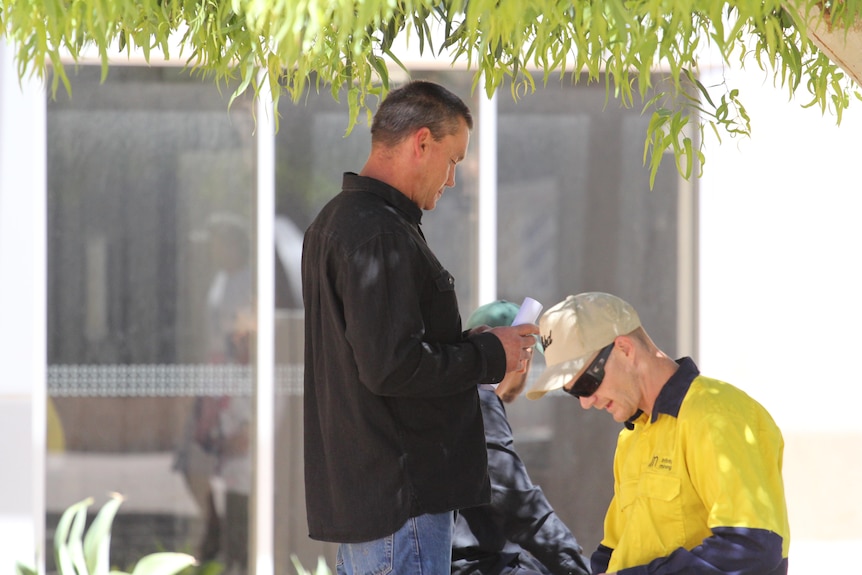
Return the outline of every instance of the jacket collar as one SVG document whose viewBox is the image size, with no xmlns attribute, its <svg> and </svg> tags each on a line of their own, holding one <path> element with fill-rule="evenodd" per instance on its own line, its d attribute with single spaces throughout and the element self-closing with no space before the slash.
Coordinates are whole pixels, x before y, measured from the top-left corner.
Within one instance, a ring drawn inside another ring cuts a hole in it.
<svg viewBox="0 0 862 575">
<path fill-rule="evenodd" d="M 344 192 L 360 191 L 369 193 L 377 196 L 400 212 L 410 222 L 416 225 L 421 225 L 422 210 L 409 198 L 397 189 L 377 179 L 361 176 L 352 172 L 344 172 L 342 188 Z"/>
</svg>

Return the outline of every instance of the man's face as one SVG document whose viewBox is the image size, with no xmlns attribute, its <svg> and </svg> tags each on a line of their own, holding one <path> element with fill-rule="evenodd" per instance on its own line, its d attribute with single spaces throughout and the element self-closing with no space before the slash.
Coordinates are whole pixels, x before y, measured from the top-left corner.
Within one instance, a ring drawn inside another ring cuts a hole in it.
<svg viewBox="0 0 862 575">
<path fill-rule="evenodd" d="M 465 158 L 470 136 L 470 132 L 465 122 L 461 120 L 458 132 L 444 137 L 440 140 L 434 140 L 429 132 L 423 143 L 423 161 L 422 172 L 417 182 L 417 187 L 412 197 L 413 201 L 423 210 L 433 210 L 447 187 L 453 187 L 455 183 L 455 174 L 456 166 Z"/>
<path fill-rule="evenodd" d="M 626 374 L 614 360 L 614 356 L 620 352 L 614 347 L 605 366 L 604 377 L 600 385 L 591 396 L 578 398 L 583 409 L 595 408 L 601 410 L 606 410 L 618 422 L 624 422 L 637 412 L 641 397 L 639 389 L 635 382 Z M 575 379 L 564 385 L 564 389 L 572 389 Z"/>
</svg>

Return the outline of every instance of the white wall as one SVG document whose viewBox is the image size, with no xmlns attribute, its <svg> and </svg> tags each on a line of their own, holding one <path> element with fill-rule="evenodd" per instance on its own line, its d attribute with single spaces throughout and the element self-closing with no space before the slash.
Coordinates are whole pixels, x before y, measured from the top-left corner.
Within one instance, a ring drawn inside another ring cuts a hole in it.
<svg viewBox="0 0 862 575">
<path fill-rule="evenodd" d="M 787 91 L 774 88 L 762 72 L 729 71 L 708 75 L 703 84 L 717 84 L 723 76 L 737 88 L 752 118 L 752 138 L 709 142 L 704 176 L 701 183 L 700 366 L 704 373 L 739 385 L 769 409 L 785 434 L 785 478 L 791 525 L 791 574 L 840 571 L 858 563 L 858 551 L 862 545 L 862 419 L 858 415 L 862 398 L 862 377 L 856 364 L 862 345 L 862 170 L 862 102 L 854 101 L 838 127 L 834 115 L 822 116 L 817 108 L 802 109 L 803 97 L 789 103 Z"/>
<path fill-rule="evenodd" d="M 45 401 L 46 341 L 45 324 L 45 234 L 45 99 L 39 83 L 29 82 L 19 85 L 11 48 L 0 40 L 0 186 L 0 268 L 3 272 L 0 284 L 0 425 L 4 439 L 0 443 L 0 545 L 0 572 L 11 572 L 16 561 L 43 570 L 44 505 Z"/>
</svg>

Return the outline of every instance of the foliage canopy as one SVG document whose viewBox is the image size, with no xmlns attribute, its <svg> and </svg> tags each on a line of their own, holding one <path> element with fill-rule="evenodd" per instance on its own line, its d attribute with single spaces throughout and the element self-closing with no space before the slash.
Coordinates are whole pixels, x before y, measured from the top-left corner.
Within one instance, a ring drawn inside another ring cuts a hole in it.
<svg viewBox="0 0 862 575">
<path fill-rule="evenodd" d="M 849 31 L 860 22 L 861 0 L 167 0 L 0 0 L 0 31 L 16 45 L 19 77 L 34 74 L 44 78 L 49 64 L 53 67 L 52 92 L 62 83 L 70 90 L 63 57 L 77 62 L 85 49 L 94 47 L 101 58 L 104 79 L 112 51 L 139 51 L 147 58 L 181 58 L 189 68 L 218 81 L 241 79 L 236 95 L 268 85 L 276 103 L 283 92 L 297 102 L 307 90 L 328 86 L 334 98 L 346 88 L 349 107 L 348 131 L 371 96 L 382 96 L 389 88 L 388 61 L 400 65 L 395 41 L 406 36 L 436 57 L 462 61 L 474 72 L 474 89 L 481 86 L 489 96 L 506 85 L 515 99 L 536 88 L 530 71 L 540 70 L 546 83 L 556 74 L 577 81 L 604 81 L 609 95 L 625 106 L 641 105 L 651 116 L 643 154 L 654 176 L 664 151 L 673 151 L 679 172 L 688 177 L 702 158 L 702 138 L 692 138 L 693 131 L 709 126 L 719 135 L 749 134 L 749 119 L 737 89 L 727 85 L 708 90 L 698 79 L 699 63 L 707 53 L 724 65 L 756 63 L 792 95 L 806 98 L 803 104 L 834 113 L 838 120 L 859 87 L 807 38 L 808 15 L 812 7 L 833 26 Z M 657 69 L 662 77 L 660 85 L 653 85 Z"/>
</svg>

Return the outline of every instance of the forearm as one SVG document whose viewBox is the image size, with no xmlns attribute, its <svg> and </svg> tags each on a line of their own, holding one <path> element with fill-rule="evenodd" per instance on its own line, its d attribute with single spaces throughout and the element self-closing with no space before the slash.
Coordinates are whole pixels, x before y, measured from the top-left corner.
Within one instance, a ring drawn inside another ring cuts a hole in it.
<svg viewBox="0 0 862 575">
<path fill-rule="evenodd" d="M 519 545 L 533 555 L 555 575 L 585 575 L 589 573 L 581 546 L 569 529 L 554 511 L 540 488 L 530 483 L 520 490 L 513 485 L 506 489 L 501 489 L 499 483 L 493 486 L 492 505 L 499 509 L 505 520 L 504 528 L 507 539 Z M 521 465 L 514 466 L 527 476 Z M 513 475 L 519 474 L 516 470 Z"/>
<path fill-rule="evenodd" d="M 586 575 L 590 573 L 582 548 L 572 533 L 553 511 L 544 518 L 535 534 L 520 545 L 532 554 L 555 575 Z"/>
<path fill-rule="evenodd" d="M 713 530 L 713 535 L 705 539 L 702 544 L 690 550 L 679 548 L 668 556 L 655 559 L 645 565 L 619 570 L 618 575 L 667 575 L 681 573 L 696 575 L 712 575 L 723 574 L 744 575 L 774 575 L 785 574 L 787 569 L 786 559 L 782 557 L 782 538 L 774 532 L 758 529 L 721 527 Z"/>
</svg>

